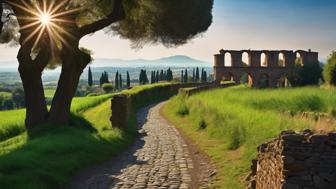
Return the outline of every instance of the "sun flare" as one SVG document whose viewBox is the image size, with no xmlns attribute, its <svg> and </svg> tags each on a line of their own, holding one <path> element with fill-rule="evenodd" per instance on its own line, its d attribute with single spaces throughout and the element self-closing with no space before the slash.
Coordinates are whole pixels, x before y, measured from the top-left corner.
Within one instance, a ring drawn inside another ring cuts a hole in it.
<svg viewBox="0 0 336 189">
<path fill-rule="evenodd" d="M 64 45 L 68 46 L 67 39 L 66 41 L 65 37 L 73 37 L 73 35 L 65 30 L 60 24 L 70 24 L 74 21 L 66 19 L 66 16 L 80 10 L 79 8 L 75 9 L 71 9 L 67 10 L 65 9 L 67 1 L 63 1 L 57 5 L 53 2 L 49 3 L 45 0 L 40 3 L 36 3 L 28 4 L 25 0 L 21 0 L 21 3 L 11 2 L 10 1 L 10 5 L 18 8 L 30 14 L 30 16 L 17 17 L 18 20 L 24 20 L 26 24 L 21 26 L 20 30 L 31 30 L 31 34 L 24 39 L 23 44 L 31 40 L 35 40 L 33 49 L 38 43 L 41 39 L 44 34 L 48 34 L 50 37 L 52 45 L 56 42 L 60 42 Z"/>
<path fill-rule="evenodd" d="M 52 18 L 51 20 L 51 15 L 48 13 L 42 13 L 42 15 L 41 13 L 39 17 L 41 24 L 46 25 L 47 25 L 51 24 Z"/>
</svg>

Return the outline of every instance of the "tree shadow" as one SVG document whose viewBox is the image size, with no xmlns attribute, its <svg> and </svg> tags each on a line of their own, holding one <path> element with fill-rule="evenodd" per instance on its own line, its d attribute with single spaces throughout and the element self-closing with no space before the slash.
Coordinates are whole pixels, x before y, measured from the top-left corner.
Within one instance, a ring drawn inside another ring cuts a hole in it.
<svg viewBox="0 0 336 189">
<path fill-rule="evenodd" d="M 139 149 L 143 148 L 145 143 L 144 138 L 147 134 L 141 129 L 147 121 L 147 117 L 149 110 L 152 106 L 141 109 L 139 112 L 143 112 L 141 116 L 136 116 L 141 118 L 137 120 L 137 127 L 138 133 L 136 136 L 132 145 L 117 156 L 116 156 L 105 162 L 99 165 L 94 166 L 87 169 L 78 174 L 71 183 L 66 184 L 63 188 L 64 189 L 92 188 L 113 188 L 120 180 L 112 176 L 120 175 L 122 170 L 131 166 L 141 165 L 149 163 L 146 161 L 138 160 L 135 154 Z"/>
<path fill-rule="evenodd" d="M 104 161 L 112 156 L 121 152 L 131 143 L 132 137 L 128 133 L 124 133 L 120 136 L 107 139 L 100 137 L 97 130 L 85 119 L 73 114 L 70 125 L 41 125 L 28 134 L 24 133 L 15 137 L 9 139 L 0 143 L 0 184 L 1 188 L 59 188 L 71 179 L 75 173 L 98 162 Z"/>
</svg>

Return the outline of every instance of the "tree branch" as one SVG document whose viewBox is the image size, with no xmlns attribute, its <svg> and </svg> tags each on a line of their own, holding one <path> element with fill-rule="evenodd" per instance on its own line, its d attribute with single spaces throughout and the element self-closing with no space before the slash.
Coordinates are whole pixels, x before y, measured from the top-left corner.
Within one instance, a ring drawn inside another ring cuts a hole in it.
<svg viewBox="0 0 336 189">
<path fill-rule="evenodd" d="M 2 33 L 2 29 L 4 24 L 2 21 L 2 16 L 4 8 L 3 5 L 3 3 L 4 5 L 3 0 L 0 0 L 0 35 Z"/>
<path fill-rule="evenodd" d="M 93 33 L 102 29 L 110 25 L 115 22 L 116 22 L 125 18 L 125 13 L 123 5 L 122 0 L 115 0 L 114 5 L 114 7 L 112 11 L 107 17 L 93 23 L 84 26 L 80 28 L 79 29 L 80 37 L 82 37 L 91 33 Z"/>
</svg>

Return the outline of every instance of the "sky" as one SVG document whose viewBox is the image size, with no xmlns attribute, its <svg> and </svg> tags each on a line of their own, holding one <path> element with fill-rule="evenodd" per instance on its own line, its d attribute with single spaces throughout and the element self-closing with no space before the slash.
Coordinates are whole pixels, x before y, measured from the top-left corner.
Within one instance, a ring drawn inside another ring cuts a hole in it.
<svg viewBox="0 0 336 189">
<path fill-rule="evenodd" d="M 296 50 L 301 49 L 306 50 L 311 49 L 320 53 L 320 59 L 325 59 L 336 47 L 336 0 L 215 0 L 213 12 L 213 23 L 207 32 L 200 37 L 192 40 L 188 44 L 175 48 L 167 48 L 161 45 L 147 46 L 141 49 L 132 49 L 128 40 L 121 39 L 117 36 L 108 35 L 101 31 L 86 37 L 81 40 L 80 45 L 90 49 L 94 52 L 94 59 L 104 58 L 109 59 L 115 58 L 122 59 L 155 59 L 175 55 L 185 55 L 212 63 L 213 57 L 220 49 L 240 50 L 245 49 L 280 50 L 286 49 L 291 50 Z M 14 61 L 18 48 L 11 48 L 4 45 L 0 45 L 0 61 Z"/>
</svg>

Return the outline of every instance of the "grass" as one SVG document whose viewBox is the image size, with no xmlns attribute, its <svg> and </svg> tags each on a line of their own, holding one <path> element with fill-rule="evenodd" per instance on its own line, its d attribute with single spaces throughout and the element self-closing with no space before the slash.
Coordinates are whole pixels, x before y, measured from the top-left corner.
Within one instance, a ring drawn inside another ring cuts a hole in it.
<svg viewBox="0 0 336 189">
<path fill-rule="evenodd" d="M 45 96 L 47 98 L 51 98 L 52 99 L 53 98 L 56 91 L 56 89 L 48 89 L 48 88 L 44 90 Z"/>
<path fill-rule="evenodd" d="M 24 132 L 25 131 L 24 124 L 25 114 L 25 110 L 23 109 L 18 109 L 20 110 L 0 111 L 0 117 L 3 119 L 0 119 L 0 142 L 4 140 L 8 139 Z M 73 99 L 72 105 L 71 109 L 72 113 L 78 114 L 92 107 L 94 107 L 112 97 L 114 95 L 110 94 L 105 95 L 90 97 L 78 97 Z"/>
<path fill-rule="evenodd" d="M 41 126 L 39 130 L 34 131 L 34 135 L 29 138 L 25 132 L 0 143 L 0 184 L 1 188 L 21 189 L 36 189 L 59 188 L 71 178 L 79 169 L 104 160 L 121 151 L 132 141 L 132 136 L 112 127 L 109 121 L 110 115 L 110 100 L 103 96 L 98 100 L 97 98 L 79 99 L 74 100 L 75 110 L 85 110 L 79 104 L 85 107 L 91 107 L 90 102 L 96 104 L 94 108 L 89 109 L 83 113 L 83 117 L 74 116 L 73 122 L 78 124 L 73 126 L 53 126 L 47 125 Z M 103 102 L 97 105 L 97 100 Z"/>
<path fill-rule="evenodd" d="M 279 135 L 281 131 L 291 129 L 293 130 L 314 129 L 317 123 L 313 120 L 307 119 L 300 119 L 298 115 L 302 112 L 312 112 L 329 113 L 330 115 L 335 111 L 336 103 L 335 89 L 306 88 L 271 90 L 257 90 L 240 86 L 231 88 L 214 90 L 198 94 L 186 99 L 180 96 L 175 97 L 164 107 L 163 111 L 164 115 L 190 137 L 194 140 L 201 150 L 209 155 L 217 165 L 218 169 L 218 173 L 214 183 L 216 188 L 234 189 L 242 189 L 246 187 L 245 177 L 249 174 L 251 162 L 256 156 L 257 150 L 257 146 Z M 334 125 L 327 125 L 329 130 L 334 130 Z"/>
<path fill-rule="evenodd" d="M 112 127 L 110 122 L 111 110 L 111 99 L 114 94 L 100 96 L 77 98 L 73 100 L 71 110 L 73 114 L 70 125 L 42 125 L 35 129 L 29 137 L 24 130 L 23 122 L 24 118 L 24 110 L 6 111 L 0 112 L 0 117 L 4 116 L 8 117 L 7 121 L 0 120 L 0 128 L 4 128 L 0 136 L 5 136 L 5 140 L 0 141 L 0 188 L 21 189 L 43 189 L 60 188 L 71 179 L 74 174 L 80 170 L 86 167 L 108 159 L 113 155 L 118 153 L 124 149 L 131 143 L 134 136 L 135 131 L 123 131 Z M 159 84 L 161 85 L 137 87 L 126 92 L 134 95 L 142 91 L 167 84 Z M 14 122 L 18 125 L 20 132 L 16 132 L 6 136 L 14 128 Z"/>
</svg>

